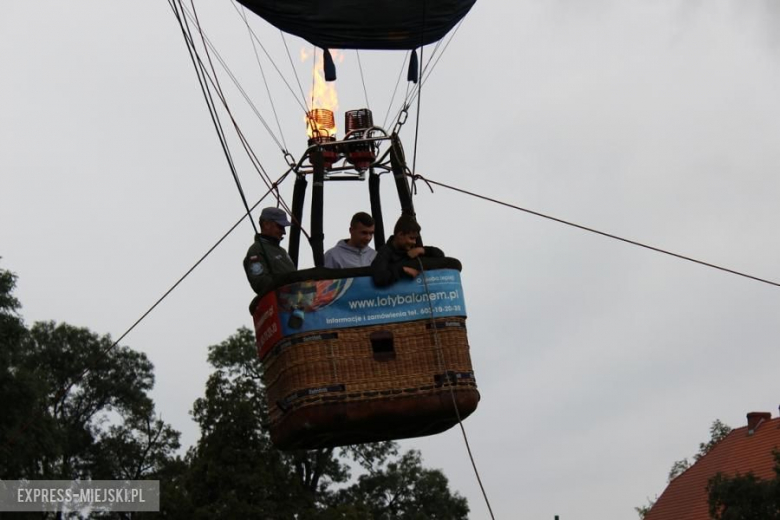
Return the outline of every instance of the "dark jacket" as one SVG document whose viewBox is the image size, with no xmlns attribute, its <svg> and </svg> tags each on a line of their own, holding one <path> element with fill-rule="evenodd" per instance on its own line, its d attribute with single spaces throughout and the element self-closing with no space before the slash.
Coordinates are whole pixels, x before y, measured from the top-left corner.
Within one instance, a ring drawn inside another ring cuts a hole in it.
<svg viewBox="0 0 780 520">
<path fill-rule="evenodd" d="M 392 245 L 394 236 L 390 236 L 386 244 L 377 250 L 377 254 L 371 265 L 373 271 L 372 276 L 375 285 L 379 287 L 389 286 L 402 278 L 411 278 L 403 269 L 404 266 L 411 267 L 419 271 L 420 267 L 417 259 L 411 259 L 408 255 L 406 251 L 397 249 Z M 423 256 L 437 258 L 444 258 L 444 253 L 436 247 L 426 246 L 424 248 L 425 252 Z"/>
<path fill-rule="evenodd" d="M 258 294 L 262 294 L 266 291 L 272 276 L 295 271 L 296 268 L 288 254 L 279 244 L 279 240 L 264 235 L 256 234 L 254 243 L 250 247 L 243 262 L 244 269 L 248 280 L 254 291 Z"/>
</svg>

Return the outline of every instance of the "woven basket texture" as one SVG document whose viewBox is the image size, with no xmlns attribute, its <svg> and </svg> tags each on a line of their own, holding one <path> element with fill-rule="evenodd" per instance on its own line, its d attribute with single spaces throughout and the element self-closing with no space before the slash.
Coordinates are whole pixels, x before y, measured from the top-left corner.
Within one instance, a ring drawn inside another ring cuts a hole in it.
<svg viewBox="0 0 780 520">
<path fill-rule="evenodd" d="M 450 381 L 442 377 L 446 373 L 460 374 L 455 385 L 457 389 L 475 388 L 464 317 L 435 319 L 438 342 L 430 320 L 341 329 L 325 334 L 303 334 L 287 338 L 266 357 L 263 363 L 271 426 L 284 420 L 285 411 L 294 408 L 323 405 L 333 401 L 370 404 L 377 399 L 393 399 L 402 393 L 405 397 L 450 392 Z M 386 338 L 392 333 L 392 348 L 387 339 L 376 341 L 377 336 Z M 311 389 L 340 389 L 307 394 Z"/>
</svg>

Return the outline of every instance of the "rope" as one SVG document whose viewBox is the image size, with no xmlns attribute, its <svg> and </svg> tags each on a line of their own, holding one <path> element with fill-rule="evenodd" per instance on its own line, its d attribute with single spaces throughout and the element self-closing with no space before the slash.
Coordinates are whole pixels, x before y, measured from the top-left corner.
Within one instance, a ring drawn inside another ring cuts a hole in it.
<svg viewBox="0 0 780 520">
<path fill-rule="evenodd" d="M 481 479 L 470 445 L 466 431 L 464 427 L 455 396 L 454 387 L 456 383 L 448 381 L 449 390 L 456 416 L 473 469 L 489 512 L 491 519 L 496 520 L 484 486 Z M 425 270 L 420 256 L 416 256 L 420 269 L 420 273 L 428 299 L 429 310 L 431 329 L 433 330 L 439 368 L 444 377 L 449 381 L 449 372 L 445 369 L 441 343 L 434 317 L 434 312 Z"/>
<path fill-rule="evenodd" d="M 366 103 L 366 108 L 370 110 L 370 106 L 368 94 L 366 86 L 364 74 L 360 57 L 359 49 L 355 49 L 356 54 L 360 72 L 361 79 L 365 97 Z"/>
<path fill-rule="evenodd" d="M 417 105 L 415 127 L 412 169 L 412 173 L 416 172 L 416 166 L 418 146 L 419 131 L 421 111 L 422 87 L 422 81 L 417 89 L 418 94 L 417 97 Z M 422 65 L 424 62 L 424 47 L 420 47 L 420 68 L 423 69 Z"/>
<path fill-rule="evenodd" d="M 279 68 L 265 47 L 250 27 L 250 32 L 254 40 L 258 43 L 268 59 L 276 71 L 283 83 L 304 112 L 306 112 L 306 108 L 297 97 L 297 95 L 289 84 Z M 240 14 L 239 8 L 233 3 L 234 9 Z M 301 90 L 302 97 L 305 103 L 305 96 L 303 96 L 302 89 Z M 287 48 L 286 39 L 284 43 Z M 293 66 L 293 71 L 295 74 L 295 70 Z M 291 56 L 290 61 L 292 65 L 292 62 Z M 282 37 L 284 40 L 284 36 L 282 33 Z M 299 88 L 300 86 L 300 82 L 298 82 Z M 289 48 L 288 50 L 288 57 L 289 55 Z M 296 78 L 297 80 L 297 73 Z"/>
<path fill-rule="evenodd" d="M 248 31 L 250 40 L 263 81 L 274 116 L 285 151 L 287 154 L 287 145 L 277 112 L 275 106 L 268 82 L 261 62 L 253 36 L 254 34 L 250 26 L 246 14 L 246 10 L 242 7 L 240 12 Z M 235 0 L 233 4 L 235 8 Z"/>
<path fill-rule="evenodd" d="M 194 48 L 194 42 L 192 38 L 186 18 L 180 15 L 176 7 L 175 1 L 171 0 L 170 4 L 179 22 L 192 62 L 195 67 L 197 77 L 213 123 L 221 145 L 241 198 L 245 208 L 250 217 L 250 222 L 256 234 L 258 231 L 250 212 L 246 198 L 240 183 L 234 163 L 227 144 L 226 140 L 211 94 L 210 90 L 202 77 L 205 73 L 202 62 L 195 59 L 196 52 Z M 179 8 L 183 10 L 183 6 L 179 0 Z"/>
<path fill-rule="evenodd" d="M 738 276 L 746 278 L 780 288 L 780 283 L 714 264 L 643 243 L 598 230 L 518 206 L 442 183 L 428 179 L 424 179 L 421 175 L 414 176 L 425 181 L 425 182 L 504 206 L 536 216 L 599 235 L 670 256 Z"/>
<path fill-rule="evenodd" d="M 227 103 L 212 61 L 210 53 L 206 44 L 205 37 L 194 4 L 194 0 L 190 0 L 193 12 L 212 74 L 214 79 L 216 90 L 237 132 L 242 135 Z M 237 170 L 231 158 L 230 163 L 231 172 L 243 203 L 255 232 L 259 232 L 251 216 L 251 211 L 238 175 Z M 229 153 L 226 140 L 219 117 L 214 106 L 213 111 L 221 140 L 226 153 Z M 249 155 L 248 143 L 244 140 L 243 135 L 241 140 L 244 145 L 245 150 Z M 213 105 L 210 89 L 207 89 L 209 100 Z"/>
<path fill-rule="evenodd" d="M 409 108 L 418 94 L 418 90 L 429 78 L 439 61 L 441 59 L 463 23 L 464 19 L 461 19 L 457 26 L 449 35 L 446 43 L 441 52 L 437 54 L 439 48 L 441 44 L 441 40 L 437 43 L 432 52 L 428 62 L 422 69 L 419 83 L 412 89 L 410 94 L 408 84 L 404 104 L 397 114 L 395 119 L 400 118 L 401 114 Z M 436 57 L 434 62 L 434 56 Z"/>
<path fill-rule="evenodd" d="M 303 91 L 301 83 L 297 73 L 297 69 L 295 68 L 284 33 L 280 29 L 280 34 L 282 38 L 290 64 L 297 82 L 303 103 L 301 106 L 305 113 L 309 113 L 306 107 L 306 97 Z"/>
<path fill-rule="evenodd" d="M 272 139 L 281 150 L 285 152 L 284 147 L 252 101 L 221 55 L 202 29 L 203 28 L 199 28 L 202 36 L 211 51 L 215 56 L 217 60 L 249 106 L 261 122 Z M 182 6 L 184 14 L 189 18 L 191 22 L 197 25 L 194 15 L 184 6 Z M 214 83 L 213 79 L 209 77 L 210 83 Z"/>
<path fill-rule="evenodd" d="M 226 139 L 208 86 L 204 84 L 203 78 L 207 78 L 216 91 L 218 96 L 230 119 L 243 147 L 252 164 L 269 190 L 273 190 L 278 204 L 291 214 L 290 209 L 279 192 L 276 183 L 272 182 L 270 176 L 265 170 L 239 126 L 232 113 L 219 84 L 208 49 L 214 50 L 208 41 L 197 18 L 197 14 L 188 13 L 179 0 L 179 7 L 192 19 L 199 30 L 214 78 L 210 76 L 205 69 L 203 62 L 197 52 L 186 19 L 182 20 L 178 13 L 174 10 L 184 33 L 186 25 L 185 39 L 202 88 L 208 95 L 204 94 L 207 100 L 207 105 L 217 130 L 218 136 L 225 152 L 229 156 L 229 152 Z M 229 164 L 243 202 L 246 209 L 247 203 L 236 169 L 230 157 Z M 243 91 L 222 60 L 221 62 L 241 91 Z M 268 131 L 273 135 L 270 129 L 260 115 L 256 112 Z M 257 232 L 253 218 L 251 223 L 256 234 Z M 287 157 L 290 153 L 282 149 L 283 154 Z M 304 234 L 308 237 L 307 231 L 303 230 Z M 214 51 L 218 58 L 219 54 Z M 193 12 L 195 11 L 193 3 Z"/>
<path fill-rule="evenodd" d="M 310 106 L 313 111 L 314 107 L 314 101 L 316 81 L 316 47 L 312 46 L 312 78 L 311 95 Z M 306 114 L 311 120 L 312 129 L 313 131 L 317 129 L 316 125 L 313 122 L 313 115 Z M 324 62 L 324 54 L 325 50 L 323 48 L 323 64 Z"/>
<path fill-rule="evenodd" d="M 441 58 L 444 54 L 460 28 L 465 18 L 462 18 L 458 23 L 455 29 L 450 34 L 447 41 L 444 46 L 441 52 L 437 55 L 436 55 L 441 39 L 437 44 L 429 60 L 428 64 L 422 72 L 421 76 L 425 75 L 424 81 L 427 81 L 428 78 L 432 73 Z M 434 56 L 436 56 L 435 62 L 433 60 Z M 430 65 L 430 71 L 427 70 Z"/>
<path fill-rule="evenodd" d="M 165 299 L 230 235 L 247 216 L 245 212 L 211 248 L 191 267 L 112 344 L 96 355 L 85 369 L 57 392 L 52 401 L 51 406 L 56 407 L 65 396 L 69 388 L 81 381 L 87 374 L 137 326 Z M 6 440 L 5 448 L 11 447 L 19 438 L 39 417 L 44 409 L 39 409 L 37 414 L 31 417 L 25 424 Z M 272 191 L 268 190 L 250 209 L 255 209 Z M 277 180 L 277 184 L 287 177 L 288 171 Z"/>
<path fill-rule="evenodd" d="M 409 59 L 410 51 L 405 54 L 404 60 L 401 66 L 397 80 L 384 118 L 382 128 L 386 128 L 390 112 L 402 77 L 403 77 L 403 73 L 406 67 L 407 60 Z"/>
</svg>

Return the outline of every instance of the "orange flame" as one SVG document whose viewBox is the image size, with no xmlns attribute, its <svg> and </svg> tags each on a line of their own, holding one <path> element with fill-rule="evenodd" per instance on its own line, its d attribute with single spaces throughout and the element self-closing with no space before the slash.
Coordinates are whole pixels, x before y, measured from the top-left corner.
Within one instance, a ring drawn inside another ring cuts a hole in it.
<svg viewBox="0 0 780 520">
<path fill-rule="evenodd" d="M 307 133 L 309 139 L 315 136 L 335 136 L 337 130 L 334 117 L 328 118 L 329 123 L 325 124 L 314 114 L 317 109 L 326 109 L 335 114 L 338 108 L 338 96 L 335 86 L 335 82 L 326 82 L 324 76 L 324 60 L 322 52 L 317 52 L 313 71 L 313 80 L 312 87 L 309 93 L 312 109 L 306 117 Z M 331 54 L 335 62 L 342 63 L 344 56 L 342 52 L 337 50 L 331 50 Z M 308 58 L 309 54 L 302 50 L 301 59 Z"/>
</svg>

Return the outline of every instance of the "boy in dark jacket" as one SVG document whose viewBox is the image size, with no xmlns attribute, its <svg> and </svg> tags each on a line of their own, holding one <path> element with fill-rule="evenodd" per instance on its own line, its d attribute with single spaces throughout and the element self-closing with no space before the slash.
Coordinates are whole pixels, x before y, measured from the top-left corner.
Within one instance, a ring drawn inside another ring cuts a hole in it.
<svg viewBox="0 0 780 520">
<path fill-rule="evenodd" d="M 388 240 L 386 244 L 377 251 L 377 255 L 371 265 L 373 269 L 372 277 L 376 286 L 381 287 L 390 285 L 402 278 L 414 278 L 419 275 L 419 271 L 411 265 L 416 265 L 410 261 L 421 256 L 442 258 L 444 254 L 440 249 L 428 246 L 424 247 L 417 245 L 420 235 L 421 227 L 413 216 L 404 214 L 397 221 L 394 228 L 394 233 Z"/>
</svg>

